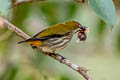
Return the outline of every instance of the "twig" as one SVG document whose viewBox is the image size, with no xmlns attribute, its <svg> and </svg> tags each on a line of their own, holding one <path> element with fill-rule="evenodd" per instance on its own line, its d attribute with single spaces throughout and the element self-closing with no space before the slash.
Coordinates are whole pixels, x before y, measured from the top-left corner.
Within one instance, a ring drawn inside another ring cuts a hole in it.
<svg viewBox="0 0 120 80">
<path fill-rule="evenodd" d="M 35 2 L 43 1 L 45 0 L 24 0 L 20 1 L 17 1 L 13 3 L 12 4 L 10 8 L 12 8 L 16 6 L 22 5 L 23 4 Z"/>
<path fill-rule="evenodd" d="M 31 37 L 26 34 L 21 30 L 15 26 L 7 20 L 1 17 L 0 18 L 0 19 L 4 21 L 4 25 L 10 30 L 13 31 L 19 36 L 25 39 L 27 39 Z"/>
<path fill-rule="evenodd" d="M 45 54 L 53 58 L 61 63 L 62 63 L 66 65 L 79 73 L 87 80 L 92 80 L 88 75 L 86 72 L 88 70 L 83 69 L 83 68 L 78 66 L 78 65 L 72 63 L 68 60 L 62 56 L 56 53 L 48 54 L 47 54 L 43 52 L 43 54 Z M 0 18 L 2 18 L 2 20 L 3 20 L 6 27 L 8 27 L 8 29 L 12 30 L 14 32 L 19 36 L 25 39 L 27 39 L 31 37 L 29 36 L 21 30 L 15 26 L 7 20 L 1 17 Z M 36 48 L 39 49 L 41 51 L 39 47 Z"/>
<path fill-rule="evenodd" d="M 17 0 L 12 0 L 12 4 L 14 4 L 16 1 Z"/>
<path fill-rule="evenodd" d="M 75 1 L 79 3 L 81 3 L 79 2 L 85 3 L 85 0 L 73 0 Z"/>
</svg>

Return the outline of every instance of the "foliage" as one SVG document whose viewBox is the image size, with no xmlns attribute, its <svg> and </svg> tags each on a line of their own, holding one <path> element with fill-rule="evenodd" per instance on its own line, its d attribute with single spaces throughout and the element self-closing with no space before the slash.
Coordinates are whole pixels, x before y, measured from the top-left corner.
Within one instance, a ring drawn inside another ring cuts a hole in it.
<svg viewBox="0 0 120 80">
<path fill-rule="evenodd" d="M 97 14 L 98 15 L 107 23 L 112 27 L 110 28 L 113 28 L 116 22 L 116 18 L 117 18 L 114 4 L 113 4 L 112 0 L 89 0 L 89 4 L 91 7 Z"/>
</svg>

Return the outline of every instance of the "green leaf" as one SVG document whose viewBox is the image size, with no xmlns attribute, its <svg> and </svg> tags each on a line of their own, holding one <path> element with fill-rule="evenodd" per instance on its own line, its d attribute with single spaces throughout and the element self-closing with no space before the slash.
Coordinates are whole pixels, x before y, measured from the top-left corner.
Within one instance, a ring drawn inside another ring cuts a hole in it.
<svg viewBox="0 0 120 80">
<path fill-rule="evenodd" d="M 106 23 L 110 25 L 111 28 L 113 28 L 114 24 L 115 26 L 116 20 L 116 16 L 117 18 L 116 14 L 115 7 L 112 1 L 113 0 L 89 0 L 89 4 L 91 8 L 95 11 L 98 16 L 100 16 L 100 18 L 106 22 Z"/>
<path fill-rule="evenodd" d="M 10 4 L 10 0 L 0 0 L 0 13 L 2 13 L 2 12 L 7 10 L 10 6 L 11 2 Z"/>
</svg>

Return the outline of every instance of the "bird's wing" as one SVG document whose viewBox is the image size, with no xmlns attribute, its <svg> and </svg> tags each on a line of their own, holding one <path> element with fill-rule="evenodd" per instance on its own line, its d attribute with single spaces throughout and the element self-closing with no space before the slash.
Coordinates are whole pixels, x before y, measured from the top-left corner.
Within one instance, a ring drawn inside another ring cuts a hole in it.
<svg viewBox="0 0 120 80">
<path fill-rule="evenodd" d="M 29 41 L 33 41 L 38 40 L 42 41 L 47 40 L 51 38 L 58 38 L 69 34 L 70 33 L 72 32 L 69 32 L 62 35 L 60 34 L 55 34 L 47 36 L 45 36 L 38 38 L 33 37 L 29 39 Z"/>
<path fill-rule="evenodd" d="M 38 35 L 46 30 L 45 28 L 44 30 L 38 33 L 33 36 L 34 38 L 38 36 Z"/>
<path fill-rule="evenodd" d="M 54 25 L 38 33 L 34 36 L 32 37 L 39 38 L 49 36 L 62 35 L 66 34 L 70 32 L 72 31 L 68 28 L 68 27 L 63 24 L 58 24 Z"/>
<path fill-rule="evenodd" d="M 25 42 L 34 41 L 43 41 L 47 40 L 51 38 L 55 38 L 64 36 L 65 35 L 54 34 L 53 35 L 45 36 L 38 38 L 35 37 L 35 36 L 26 40 L 18 42 L 18 44 Z"/>
</svg>

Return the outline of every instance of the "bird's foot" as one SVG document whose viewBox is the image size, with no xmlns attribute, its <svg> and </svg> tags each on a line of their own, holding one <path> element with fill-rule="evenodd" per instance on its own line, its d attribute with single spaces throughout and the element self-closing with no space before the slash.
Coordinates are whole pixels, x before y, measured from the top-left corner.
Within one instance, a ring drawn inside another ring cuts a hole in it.
<svg viewBox="0 0 120 80">
<path fill-rule="evenodd" d="M 87 70 L 87 69 L 83 67 L 79 67 L 80 69 L 86 73 L 89 71 L 91 70 Z"/>
</svg>

